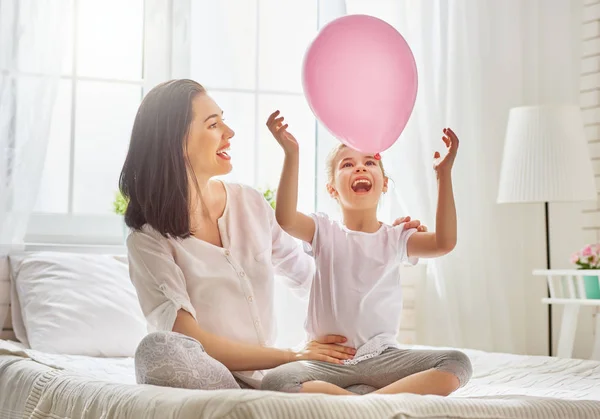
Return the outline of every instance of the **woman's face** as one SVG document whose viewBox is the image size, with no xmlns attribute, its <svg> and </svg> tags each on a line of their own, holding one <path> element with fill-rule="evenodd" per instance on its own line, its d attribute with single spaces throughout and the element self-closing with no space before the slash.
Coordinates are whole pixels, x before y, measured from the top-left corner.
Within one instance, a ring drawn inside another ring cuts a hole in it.
<svg viewBox="0 0 600 419">
<path fill-rule="evenodd" d="M 235 132 L 224 123 L 223 112 L 213 99 L 207 93 L 200 93 L 192 101 L 193 117 L 186 142 L 187 155 L 196 177 L 207 181 L 214 176 L 225 175 L 232 171 L 231 158 L 227 152 L 230 146 L 230 139 L 234 136 Z"/>
</svg>

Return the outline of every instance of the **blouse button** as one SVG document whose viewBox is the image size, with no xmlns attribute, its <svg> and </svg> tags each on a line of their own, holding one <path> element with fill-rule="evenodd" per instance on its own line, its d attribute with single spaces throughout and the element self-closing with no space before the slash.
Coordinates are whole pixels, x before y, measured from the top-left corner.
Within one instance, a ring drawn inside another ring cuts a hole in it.
<svg viewBox="0 0 600 419">
<path fill-rule="evenodd" d="M 224 256 L 230 256 L 230 251 L 229 250 L 225 250 L 224 254 L 226 255 Z"/>
<path fill-rule="evenodd" d="M 249 299 L 248 300 L 249 302 L 253 302 L 253 297 L 251 296 L 247 298 Z"/>
<path fill-rule="evenodd" d="M 244 273 L 243 271 L 239 273 L 240 277 L 244 277 L 245 275 L 245 271 Z"/>
</svg>

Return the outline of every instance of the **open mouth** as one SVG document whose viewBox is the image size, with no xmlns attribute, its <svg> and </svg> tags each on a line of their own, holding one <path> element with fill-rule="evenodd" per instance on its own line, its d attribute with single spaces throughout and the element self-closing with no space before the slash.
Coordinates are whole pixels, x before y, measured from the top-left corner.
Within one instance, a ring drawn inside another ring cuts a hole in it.
<svg viewBox="0 0 600 419">
<path fill-rule="evenodd" d="M 352 183 L 351 187 L 354 192 L 359 193 L 366 193 L 370 191 L 372 187 L 372 185 L 371 181 L 365 178 L 358 178 Z"/>
<path fill-rule="evenodd" d="M 230 146 L 228 145 L 220 149 L 216 152 L 217 156 L 225 160 L 230 160 L 231 158 L 229 154 L 227 153 L 230 149 Z"/>
</svg>

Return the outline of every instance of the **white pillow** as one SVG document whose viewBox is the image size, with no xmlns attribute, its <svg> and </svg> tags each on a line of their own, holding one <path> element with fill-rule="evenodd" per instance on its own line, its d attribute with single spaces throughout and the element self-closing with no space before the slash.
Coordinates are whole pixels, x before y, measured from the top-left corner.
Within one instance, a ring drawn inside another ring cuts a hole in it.
<svg viewBox="0 0 600 419">
<path fill-rule="evenodd" d="M 132 357 L 139 342 L 147 333 L 146 321 L 140 307 L 136 292 L 129 278 L 127 264 L 108 255 L 91 255 L 50 252 L 37 252 L 10 256 L 14 286 L 20 305 L 22 318 L 30 348 L 43 352 L 108 357 Z"/>
</svg>

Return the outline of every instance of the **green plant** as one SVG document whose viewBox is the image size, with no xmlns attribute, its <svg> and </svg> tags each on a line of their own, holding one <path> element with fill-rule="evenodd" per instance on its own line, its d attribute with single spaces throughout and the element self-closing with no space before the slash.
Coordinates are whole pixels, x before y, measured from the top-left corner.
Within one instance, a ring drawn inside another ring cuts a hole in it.
<svg viewBox="0 0 600 419">
<path fill-rule="evenodd" d="M 113 208 L 114 212 L 118 215 L 124 215 L 127 208 L 128 202 L 128 200 L 124 197 L 120 191 L 115 192 L 115 198 L 113 202 Z"/>
<path fill-rule="evenodd" d="M 273 209 L 275 209 L 276 205 L 276 190 L 272 190 L 268 188 L 266 190 L 262 191 L 264 197 Z"/>
</svg>

